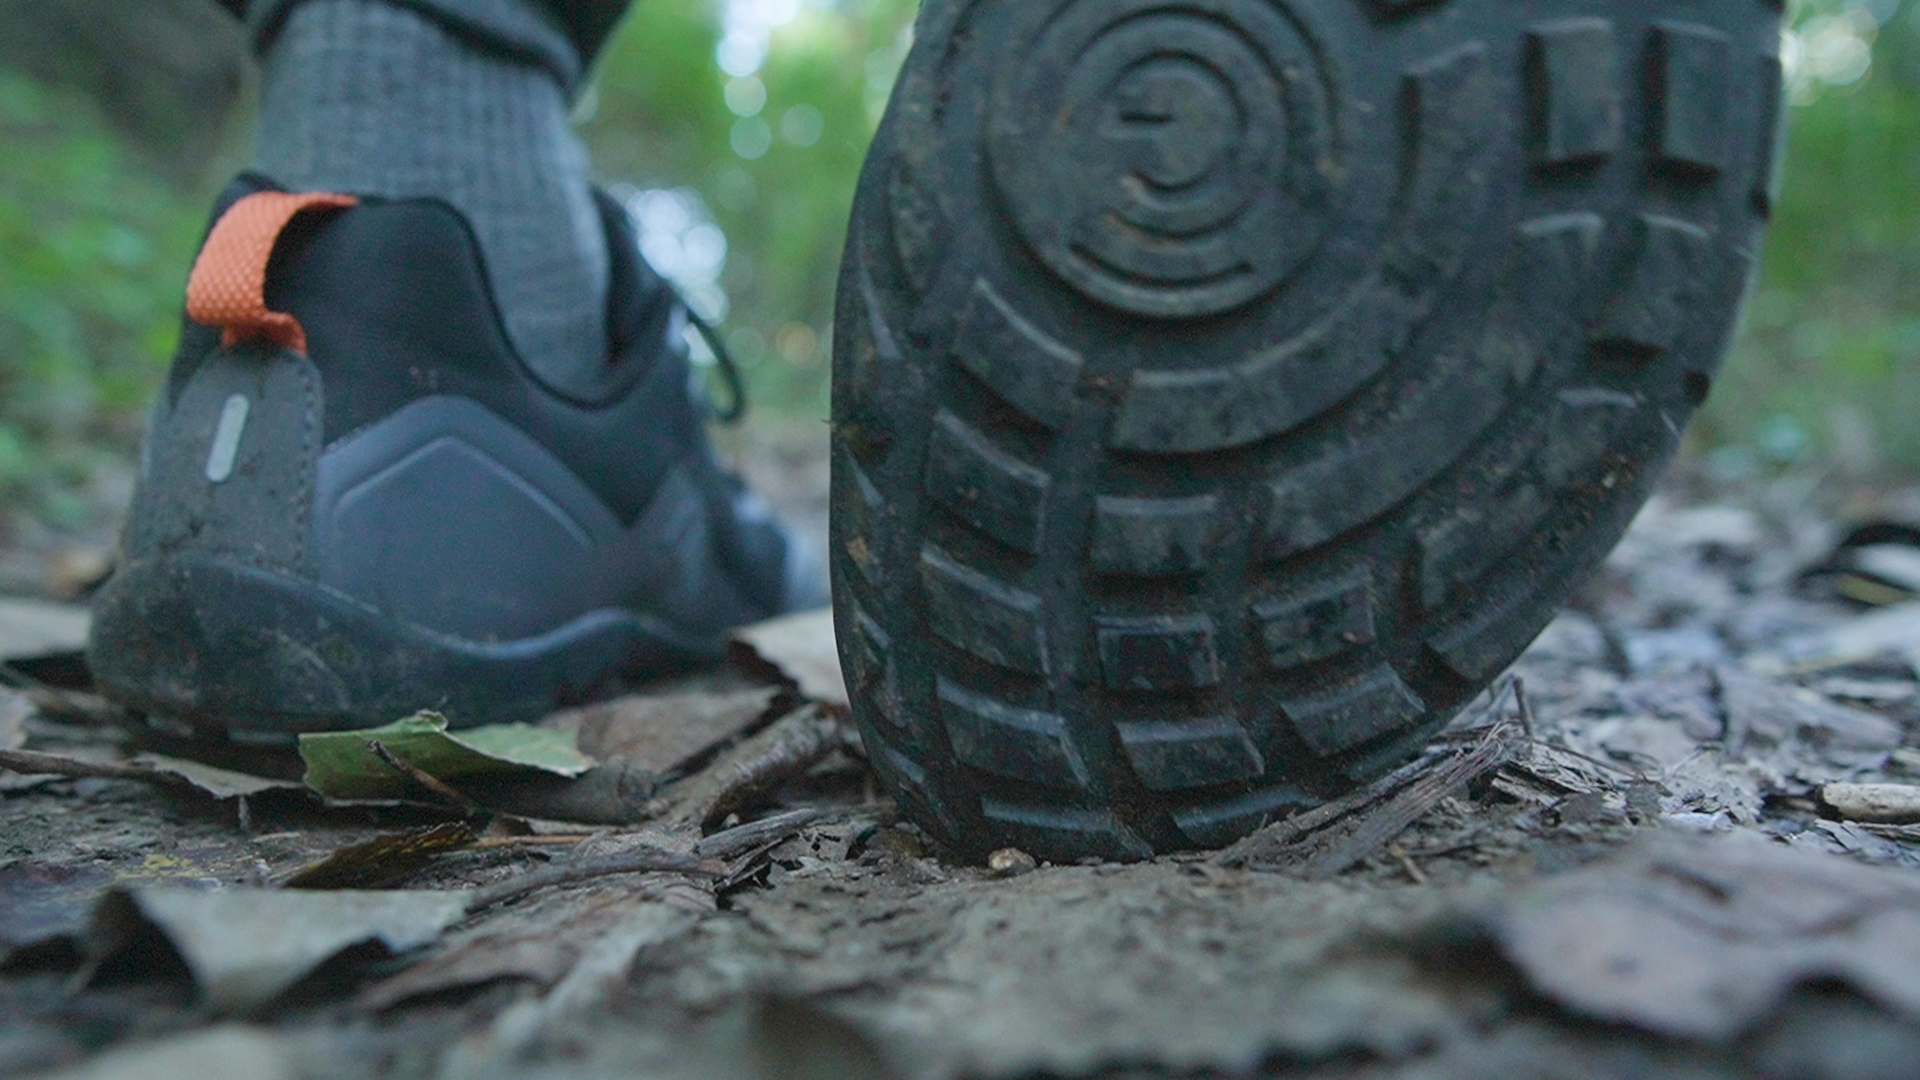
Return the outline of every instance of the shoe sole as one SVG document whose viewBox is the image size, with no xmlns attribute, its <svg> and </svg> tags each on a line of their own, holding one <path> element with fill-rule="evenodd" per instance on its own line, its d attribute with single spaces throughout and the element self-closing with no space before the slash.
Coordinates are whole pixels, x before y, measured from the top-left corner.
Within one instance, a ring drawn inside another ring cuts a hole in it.
<svg viewBox="0 0 1920 1080">
<path fill-rule="evenodd" d="M 120 568 L 96 598 L 89 659 L 96 681 L 113 700 L 209 736 L 251 743 L 290 743 L 301 733 L 377 727 L 426 708 L 441 711 L 455 724 L 532 722 L 560 705 L 581 700 L 612 676 L 622 671 L 672 672 L 713 657 L 713 650 L 677 637 L 663 626 L 625 610 L 595 611 L 536 638 L 494 642 L 467 641 L 399 620 L 323 586 L 235 561 L 205 557 L 176 557 L 139 561 Z"/>
<path fill-rule="evenodd" d="M 840 287 L 835 358 L 834 577 L 842 656 L 872 762 L 912 817 L 972 858 L 1010 844 L 1055 861 L 1217 846 L 1380 775 L 1413 752 L 1515 658 L 1612 547 L 1676 448 L 1685 421 L 1706 396 L 1754 273 L 1758 236 L 1770 208 L 1781 111 L 1777 0 L 1561 2 L 1359 0 L 930 0 L 860 184 Z"/>
</svg>

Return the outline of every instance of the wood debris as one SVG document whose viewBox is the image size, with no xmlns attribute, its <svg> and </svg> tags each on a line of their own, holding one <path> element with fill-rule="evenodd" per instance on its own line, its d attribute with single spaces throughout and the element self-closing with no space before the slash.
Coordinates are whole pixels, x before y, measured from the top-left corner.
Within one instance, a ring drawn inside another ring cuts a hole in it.
<svg viewBox="0 0 1920 1080">
<path fill-rule="evenodd" d="M 1846 821 L 1897 825 L 1920 823 L 1920 786 L 1886 783 L 1836 783 L 1827 784 L 1821 788 L 1821 800 Z"/>
<path fill-rule="evenodd" d="M 748 808 L 751 804 L 809 769 L 846 744 L 847 725 L 837 714 L 811 704 L 796 711 L 726 753 L 672 795 L 660 815 L 673 823 L 705 828 L 716 824 L 728 815 Z"/>
</svg>

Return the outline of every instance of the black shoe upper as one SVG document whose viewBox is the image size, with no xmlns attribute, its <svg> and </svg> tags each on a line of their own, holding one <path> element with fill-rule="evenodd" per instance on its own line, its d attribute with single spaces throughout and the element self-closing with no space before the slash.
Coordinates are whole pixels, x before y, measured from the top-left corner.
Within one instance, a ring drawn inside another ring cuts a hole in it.
<svg viewBox="0 0 1920 1080">
<path fill-rule="evenodd" d="M 687 314 L 671 288 L 641 258 L 625 210 L 602 195 L 601 205 L 613 255 L 608 321 L 610 349 L 599 391 L 591 401 L 572 398 L 543 383 L 515 352 L 496 306 L 479 246 L 461 214 L 435 199 L 367 200 L 348 210 L 300 215 L 281 237 L 268 267 L 267 307 L 299 319 L 322 387 L 321 446 L 333 447 L 429 397 L 453 397 L 476 403 L 537 443 L 590 491 L 623 526 L 633 526 L 654 504 L 670 474 L 686 475 L 706 508 L 705 537 L 711 559 L 738 595 L 732 620 L 778 614 L 794 603 L 790 537 L 715 459 L 704 432 L 709 410 L 691 389 L 691 368 L 684 336 Z M 222 353 L 219 330 L 187 322 L 169 380 L 168 405 L 176 405 L 202 366 Z M 241 176 L 221 195 L 214 219 L 247 194 L 278 189 L 262 176 Z"/>
</svg>

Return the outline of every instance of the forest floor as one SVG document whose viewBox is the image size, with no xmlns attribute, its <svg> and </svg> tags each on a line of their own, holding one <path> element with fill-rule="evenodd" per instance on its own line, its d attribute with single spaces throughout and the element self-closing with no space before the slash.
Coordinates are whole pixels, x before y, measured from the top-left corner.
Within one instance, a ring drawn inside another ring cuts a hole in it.
<svg viewBox="0 0 1920 1080">
<path fill-rule="evenodd" d="M 1914 530 L 1885 524 L 1842 545 L 1848 523 L 1920 521 L 1920 495 L 1894 492 L 1841 499 L 1811 477 L 1730 485 L 1675 479 L 1641 517 L 1615 557 L 1514 670 L 1414 764 L 1332 808 L 1279 823 L 1229 849 L 1127 865 L 1039 866 L 1013 851 L 980 868 L 948 861 L 878 793 L 844 724 L 826 624 L 802 620 L 749 635 L 727 665 L 546 722 L 600 762 L 571 783 L 500 750 L 482 777 L 356 743 L 370 791 L 319 798 L 290 750 L 206 745 L 122 715 L 86 693 L 70 654 L 74 610 L 0 606 L 0 643 L 18 691 L 1 702 L 0 849 L 0 1075 L 221 1078 L 618 1076 L 791 1078 L 1080 1077 L 1905 1077 L 1920 1063 L 1920 558 Z M 748 469 L 787 511 L 817 529 L 824 519 L 822 432 L 745 446 Z M 0 560 L 0 569 L 43 566 L 54 592 L 86 557 L 36 551 Z"/>
</svg>

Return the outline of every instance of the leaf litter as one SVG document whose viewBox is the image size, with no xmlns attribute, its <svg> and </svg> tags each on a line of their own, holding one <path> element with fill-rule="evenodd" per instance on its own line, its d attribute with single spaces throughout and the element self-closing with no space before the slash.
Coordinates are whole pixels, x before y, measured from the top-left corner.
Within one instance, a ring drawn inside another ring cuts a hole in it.
<svg viewBox="0 0 1920 1080">
<path fill-rule="evenodd" d="M 571 779 L 584 775 L 595 763 L 577 749 L 574 738 L 562 731 L 521 724 L 497 725 L 450 731 L 447 718 L 437 713 L 423 712 L 377 729 L 300 735 L 299 752 L 306 767 L 303 782 L 311 789 L 328 798 L 356 800 L 397 798 L 406 793 L 414 778 L 391 763 L 394 758 L 435 779 L 449 783 L 534 771 Z"/>
<path fill-rule="evenodd" d="M 1338 803 L 1281 820 L 1230 849 L 1125 866 L 1045 866 L 1010 848 L 985 867 L 957 865 L 878 797 L 849 728 L 825 615 L 743 633 L 731 667 L 557 715 L 505 742 L 461 746 L 455 768 L 438 754 L 474 736 L 415 721 L 397 742 L 356 732 L 332 740 L 327 768 L 368 800 L 319 800 L 286 770 L 209 765 L 275 785 L 243 793 L 169 764 L 204 755 L 95 720 L 0 719 L 0 748 L 83 763 L 0 801 L 13 839 L 0 867 L 0 938 L 16 957 L 0 982 L 91 974 L 90 987 L 67 999 L 0 996 L 1 1070 L 77 1062 L 120 1040 L 81 1037 L 80 1002 L 169 978 L 191 990 L 164 1022 L 332 1075 L 471 1077 L 540 1075 L 785 1076 L 818 1059 L 843 1076 L 1486 1075 L 1894 1076 L 1919 1050 L 1919 827 L 1902 819 L 1920 777 L 1919 698 L 1902 592 L 1847 583 L 1904 563 L 1847 555 L 1846 574 L 1809 575 L 1827 519 L 1769 489 L 1688 497 L 1681 486 L 1651 503 L 1605 572 L 1517 666 L 1518 684 L 1475 707 L 1416 761 Z M 136 1063 L 197 1049 L 192 1034 L 99 1060 Z M 204 1027 L 218 1015 L 256 1016 L 270 1028 Z"/>
</svg>

